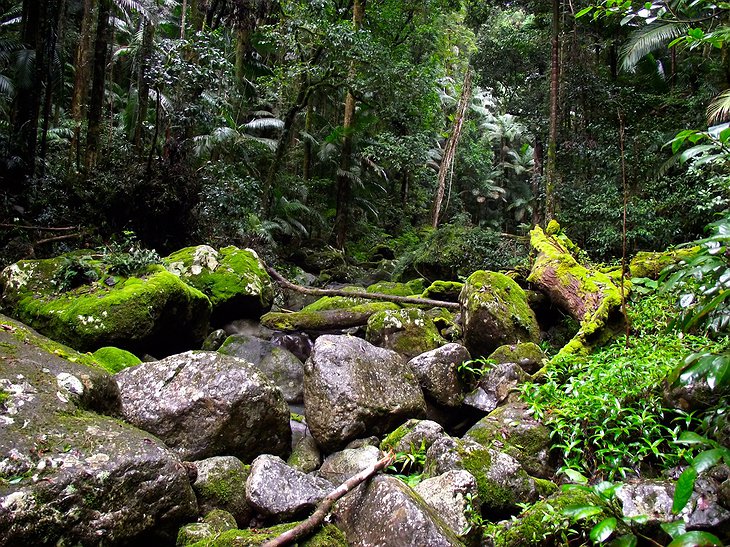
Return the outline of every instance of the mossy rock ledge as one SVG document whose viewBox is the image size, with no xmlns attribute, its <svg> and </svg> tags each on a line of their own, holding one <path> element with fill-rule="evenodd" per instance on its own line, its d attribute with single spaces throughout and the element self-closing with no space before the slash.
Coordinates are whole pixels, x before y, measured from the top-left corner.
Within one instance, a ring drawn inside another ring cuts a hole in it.
<svg viewBox="0 0 730 547">
<path fill-rule="evenodd" d="M 216 250 L 206 244 L 182 249 L 166 257 L 163 261 L 168 271 L 180 277 L 184 282 L 205 294 L 212 302 L 212 323 L 220 325 L 234 319 L 247 318 L 257 319 L 272 307 L 274 292 L 273 283 L 258 255 L 252 249 L 240 249 L 232 245 Z"/>
<path fill-rule="evenodd" d="M 0 275 L 1 305 L 7 313 L 49 337 L 81 351 L 94 351 L 105 346 L 114 346 L 140 354 L 168 355 L 201 344 L 209 325 L 211 303 L 203 293 L 183 282 L 160 266 L 150 266 L 137 277 L 123 277 L 104 274 L 103 267 L 99 267 L 102 274 L 99 280 L 65 291 L 59 290 L 53 279 L 61 270 L 65 260 L 63 256 L 50 259 L 20 261 L 4 269 Z"/>
</svg>

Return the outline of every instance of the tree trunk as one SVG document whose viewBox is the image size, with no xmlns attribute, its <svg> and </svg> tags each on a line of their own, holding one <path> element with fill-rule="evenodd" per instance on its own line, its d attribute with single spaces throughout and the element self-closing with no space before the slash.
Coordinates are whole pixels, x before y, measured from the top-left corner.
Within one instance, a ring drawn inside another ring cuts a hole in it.
<svg viewBox="0 0 730 547">
<path fill-rule="evenodd" d="M 193 33 L 196 33 L 202 30 L 205 19 L 204 15 L 200 8 L 200 0 L 189 0 L 189 17 Z"/>
<path fill-rule="evenodd" d="M 143 23 L 144 25 L 142 46 L 141 48 L 137 79 L 137 90 L 138 98 L 137 115 L 133 142 L 139 154 L 144 148 L 144 123 L 147 118 L 149 102 L 149 82 L 147 76 L 149 69 L 152 54 L 155 29 L 153 23 L 147 18 Z"/>
<path fill-rule="evenodd" d="M 48 140 L 48 131 L 50 126 L 53 94 L 53 61 L 57 47 L 59 37 L 58 33 L 64 7 L 64 1 L 52 0 L 48 2 L 48 10 L 46 14 L 45 35 L 43 46 L 45 50 L 43 66 L 43 81 L 45 82 L 43 112 L 43 118 L 41 133 L 41 143 L 39 157 L 39 174 L 42 178 L 45 172 L 45 159 L 47 154 Z"/>
<path fill-rule="evenodd" d="M 558 177 L 556 161 L 559 117 L 559 94 L 560 72 L 560 0 L 552 0 L 552 32 L 551 65 L 550 95 L 549 134 L 547 156 L 545 198 L 546 202 L 545 221 L 548 222 L 554 218 L 556 209 L 556 189 L 558 182 Z"/>
<path fill-rule="evenodd" d="M 86 147 L 85 167 L 87 171 L 93 168 L 96 162 L 98 153 L 102 121 L 105 89 L 106 69 L 111 28 L 109 22 L 111 7 L 111 0 L 99 0 L 93 67 L 92 86 L 88 115 L 88 125 Z"/>
<path fill-rule="evenodd" d="M 313 125 L 313 118 L 314 116 L 313 107 L 310 100 L 307 106 L 305 121 L 305 131 L 308 135 L 304 142 L 304 150 L 302 168 L 302 176 L 305 181 L 311 179 L 312 165 L 312 157 L 313 153 L 311 139 L 310 137 Z"/>
<path fill-rule="evenodd" d="M 336 206 L 335 229 L 336 240 L 335 245 L 337 249 L 342 249 L 346 240 L 349 217 L 351 186 L 349 177 L 351 165 L 352 145 L 352 130 L 354 122 L 356 104 L 354 95 L 348 87 L 344 108 L 343 130 L 344 134 L 341 153 L 341 157 L 337 179 Z M 366 0 L 354 0 L 353 9 L 353 25 L 356 32 L 361 28 L 365 17 Z M 351 61 L 349 73 L 351 81 L 356 77 L 355 61 Z"/>
<path fill-rule="evenodd" d="M 543 142 L 536 138 L 533 150 L 533 170 L 531 184 L 531 188 L 533 199 L 532 222 L 533 226 L 536 225 L 541 224 L 542 220 L 540 201 L 540 187 L 543 174 Z"/>
<path fill-rule="evenodd" d="M 443 158 L 439 167 L 437 188 L 432 207 L 431 216 L 431 224 L 433 228 L 437 228 L 441 209 L 446 187 L 446 178 L 451 171 L 455 157 L 456 151 L 462 130 L 468 107 L 471 96 L 471 82 L 472 78 L 471 69 L 467 66 L 467 71 L 463 83 L 461 95 L 454 122 L 452 132 L 447 141 L 445 146 Z"/>
<path fill-rule="evenodd" d="M 236 43 L 235 66 L 235 80 L 240 90 L 243 86 L 245 71 L 245 62 L 249 51 L 252 29 L 248 28 L 238 28 L 236 32 Z"/>
</svg>

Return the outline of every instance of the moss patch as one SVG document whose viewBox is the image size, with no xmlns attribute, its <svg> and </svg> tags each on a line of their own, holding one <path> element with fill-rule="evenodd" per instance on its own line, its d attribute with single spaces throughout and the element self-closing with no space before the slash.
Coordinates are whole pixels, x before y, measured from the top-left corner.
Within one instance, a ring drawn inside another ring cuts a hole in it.
<svg viewBox="0 0 730 547">
<path fill-rule="evenodd" d="M 293 528 L 299 523 L 284 523 L 270 528 L 238 530 L 230 530 L 191 544 L 186 544 L 196 547 L 257 547 Z M 333 525 L 327 524 L 322 527 L 312 536 L 297 543 L 302 547 L 347 547 L 348 543 L 343 533 Z"/>
<path fill-rule="evenodd" d="M 375 345 L 387 348 L 409 357 L 414 357 L 420 354 L 437 348 L 448 342 L 441 336 L 433 320 L 422 310 L 414 308 L 404 308 L 404 309 L 384 311 L 373 314 L 368 321 L 366 335 L 366 339 Z"/>
<path fill-rule="evenodd" d="M 388 302 L 371 302 L 364 304 L 357 305 L 344 309 L 337 309 L 318 311 L 301 311 L 292 313 L 270 312 L 261 317 L 261 325 L 275 330 L 292 331 L 300 330 L 311 331 L 317 331 L 334 330 L 365 325 L 372 314 L 385 310 L 395 310 L 400 309 L 396 304 Z"/>
<path fill-rule="evenodd" d="M 126 368 L 140 364 L 142 361 L 132 353 L 112 346 L 108 346 L 99 349 L 92 354 L 93 357 L 104 369 L 113 374 Z"/>
<path fill-rule="evenodd" d="M 444 281 L 438 280 L 435 281 L 421 293 L 421 297 L 424 298 L 445 301 L 458 302 L 458 298 L 464 284 L 460 282 L 452 281 Z"/>
</svg>

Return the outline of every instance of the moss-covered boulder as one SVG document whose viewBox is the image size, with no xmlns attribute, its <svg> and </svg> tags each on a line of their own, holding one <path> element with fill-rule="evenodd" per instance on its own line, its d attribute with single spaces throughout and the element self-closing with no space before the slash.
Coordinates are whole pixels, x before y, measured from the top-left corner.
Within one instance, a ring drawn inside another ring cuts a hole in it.
<svg viewBox="0 0 730 547">
<path fill-rule="evenodd" d="M 233 517 L 233 525 L 225 529 L 242 528 L 248 526 L 253 514 L 253 509 L 247 504 L 245 489 L 245 484 L 250 472 L 250 466 L 244 464 L 238 458 L 231 456 L 219 456 L 192 462 L 198 474 L 192 486 L 197 498 L 200 515 L 206 515 L 213 510 L 224 511 Z"/>
<path fill-rule="evenodd" d="M 400 309 L 396 304 L 388 302 L 371 302 L 356 305 L 342 309 L 331 309 L 316 311 L 304 309 L 298 312 L 287 313 L 281 312 L 270 312 L 261 317 L 261 325 L 271 329 L 285 331 L 303 331 L 316 333 L 329 332 L 366 325 L 370 317 L 375 313 L 387 310 L 396 310 Z"/>
<path fill-rule="evenodd" d="M 8 545 L 94 545 L 100 542 L 99 532 L 103 530 L 103 539 L 110 544 L 159 544 L 171 541 L 180 524 L 195 518 L 198 508 L 187 475 L 179 459 L 156 438 L 127 424 L 96 412 L 118 412 L 120 405 L 119 391 L 113 377 L 99 367 L 91 366 L 93 358 L 46 339 L 21 324 L 0 315 L 0 474 L 0 543 Z"/>
<path fill-rule="evenodd" d="M 553 475 L 554 469 L 550 462 L 550 430 L 531 415 L 527 406 L 520 402 L 512 402 L 499 407 L 483 418 L 467 431 L 466 436 L 486 447 L 497 445 L 501 446 L 500 450 L 513 457 L 518 461 L 530 475 L 537 477 L 548 478 Z"/>
<path fill-rule="evenodd" d="M 193 544 L 197 542 L 207 540 L 211 537 L 237 528 L 236 521 L 231 514 L 223 510 L 215 509 L 206 514 L 201 522 L 184 525 L 179 531 L 177 536 L 176 545 L 180 546 Z"/>
<path fill-rule="evenodd" d="M 422 450 L 426 451 L 438 439 L 446 435 L 442 426 L 434 421 L 428 420 L 411 419 L 406 422 L 387 435 L 380 444 L 381 451 L 387 451 L 391 450 L 395 452 L 412 453 Z"/>
<path fill-rule="evenodd" d="M 463 283 L 454 281 L 445 281 L 437 280 L 427 287 L 420 295 L 422 298 L 453 302 L 457 302 L 464 285 Z"/>
<path fill-rule="evenodd" d="M 131 366 L 139 365 L 142 361 L 132 353 L 122 349 L 111 346 L 107 346 L 97 350 L 92 354 L 94 358 L 104 369 L 113 374 Z"/>
<path fill-rule="evenodd" d="M 206 538 L 195 542 L 181 541 L 179 536 L 177 546 L 185 547 L 258 547 L 295 527 L 299 522 L 281 524 L 267 528 L 253 528 L 242 530 L 230 530 L 222 532 L 213 532 Z M 348 543 L 343 532 L 331 524 L 326 524 L 320 527 L 310 536 L 301 539 L 296 543 L 300 547 L 348 547 Z"/>
<path fill-rule="evenodd" d="M 393 350 L 402 355 L 411 358 L 444 345 L 448 342 L 441 336 L 432 319 L 422 310 L 415 308 L 406 308 L 402 309 L 383 311 L 373 314 L 369 319 L 367 324 L 366 339 L 375 345 Z"/>
<path fill-rule="evenodd" d="M 371 285 L 367 287 L 366 291 L 370 293 L 375 293 L 399 296 L 407 296 L 418 295 L 422 293 L 424 289 L 424 280 L 420 278 L 403 283 L 387 281 L 382 281 Z"/>
<path fill-rule="evenodd" d="M 529 476 L 517 460 L 502 452 L 485 447 L 469 438 L 458 439 L 445 436 L 434 442 L 426 454 L 425 476 L 434 477 L 452 470 L 465 470 L 472 474 L 476 480 L 479 497 L 483 510 L 503 513 L 521 503 L 528 503 L 536 500 L 538 492 L 534 479 Z"/>
<path fill-rule="evenodd" d="M 541 348 L 536 344 L 532 342 L 527 342 L 516 344 L 509 344 L 501 346 L 488 356 L 487 360 L 496 364 L 507 363 L 513 363 L 518 364 L 526 373 L 533 374 L 541 368 L 546 357 Z"/>
<path fill-rule="evenodd" d="M 463 313 L 464 342 L 472 357 L 484 356 L 488 355 L 501 345 L 523 342 L 537 343 L 539 339 L 539 327 L 534 313 L 528 305 L 526 292 L 513 280 L 504 274 L 487 271 L 476 271 L 467 280 L 460 295 L 460 301 Z"/>
<path fill-rule="evenodd" d="M 105 346 L 115 346 L 138 353 L 167 354 L 197 346 L 202 342 L 208 329 L 211 305 L 206 296 L 160 266 L 149 266 L 140 276 L 126 278 L 107 274 L 102 263 L 92 261 L 90 266 L 98 270 L 97 279 L 68 290 L 61 290 L 57 282 L 58 275 L 68 268 L 62 256 L 54 259 L 21 261 L 4 269 L 0 275 L 1 303 L 8 314 L 31 326 L 43 334 L 81 351 L 92 351 Z"/>
<path fill-rule="evenodd" d="M 212 321 L 219 326 L 231 320 L 244 317 L 257 318 L 270 309 L 272 304 L 274 295 L 273 284 L 262 261 L 252 249 L 240 249 L 232 245 L 216 250 L 206 245 L 183 248 L 163 259 L 167 269 L 188 284 L 204 293 L 212 303 Z"/>
</svg>

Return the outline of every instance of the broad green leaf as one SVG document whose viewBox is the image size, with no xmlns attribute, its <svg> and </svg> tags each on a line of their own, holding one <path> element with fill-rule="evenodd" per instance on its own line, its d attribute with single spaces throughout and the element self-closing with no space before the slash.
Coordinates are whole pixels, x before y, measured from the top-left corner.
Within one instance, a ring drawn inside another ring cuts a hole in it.
<svg viewBox="0 0 730 547">
<path fill-rule="evenodd" d="M 660 526 L 670 537 L 675 538 L 685 533 L 686 531 L 686 526 L 685 522 L 681 519 L 672 522 L 662 523 Z"/>
<path fill-rule="evenodd" d="M 694 467 L 698 474 L 718 464 L 722 457 L 724 450 L 721 448 L 714 448 L 711 450 L 706 450 L 697 454 L 692 462 L 692 467 Z"/>
<path fill-rule="evenodd" d="M 576 520 L 580 520 L 603 513 L 600 507 L 589 505 L 568 505 L 563 509 L 562 513 L 566 516 L 575 518 Z"/>
<path fill-rule="evenodd" d="M 636 536 L 632 534 L 627 534 L 613 540 L 609 543 L 609 547 L 636 547 L 638 543 Z"/>
<path fill-rule="evenodd" d="M 674 539 L 667 547 L 722 547 L 723 545 L 719 538 L 707 532 L 695 531 L 688 532 Z"/>
<path fill-rule="evenodd" d="M 576 19 L 581 17 L 591 12 L 594 8 L 593 6 L 589 6 L 579 11 L 575 16 Z"/>
<path fill-rule="evenodd" d="M 698 475 L 697 471 L 694 467 L 690 466 L 683 471 L 678 480 L 675 489 L 672 510 L 673 514 L 677 514 L 683 510 L 689 501 L 693 492 L 695 482 Z"/>
<path fill-rule="evenodd" d="M 563 469 L 563 473 L 573 482 L 579 484 L 588 484 L 588 478 L 583 475 L 579 472 L 573 469 Z"/>
<path fill-rule="evenodd" d="M 590 539 L 594 542 L 601 543 L 607 540 L 612 535 L 616 528 L 617 524 L 617 519 L 613 517 L 610 517 L 605 519 L 592 528 L 590 535 Z"/>
<path fill-rule="evenodd" d="M 708 439 L 690 431 L 686 431 L 681 433 L 680 437 L 674 442 L 681 444 L 686 444 L 690 445 L 695 444 L 710 444 Z"/>
</svg>

